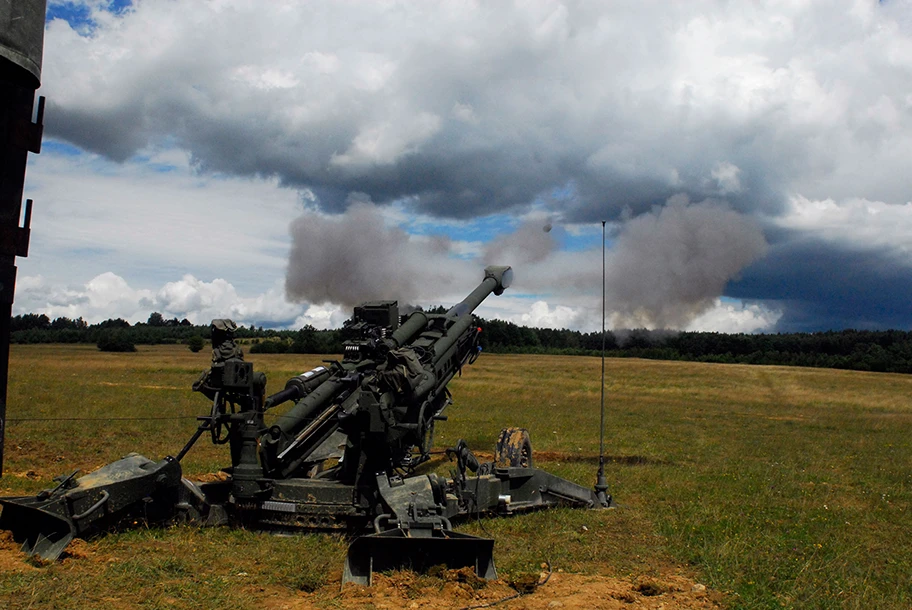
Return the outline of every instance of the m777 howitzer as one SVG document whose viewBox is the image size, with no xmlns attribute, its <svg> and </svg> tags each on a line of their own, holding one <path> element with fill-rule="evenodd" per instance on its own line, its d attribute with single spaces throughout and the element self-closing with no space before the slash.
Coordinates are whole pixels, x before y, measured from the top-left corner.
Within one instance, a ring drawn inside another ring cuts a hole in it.
<svg viewBox="0 0 912 610">
<path fill-rule="evenodd" d="M 612 498 L 534 468 L 529 433 L 520 427 L 502 430 L 492 462 L 480 463 L 462 439 L 446 453 L 457 462 L 451 478 L 416 472 L 419 465 L 429 460 L 435 422 L 446 420 L 444 412 L 452 400 L 446 384 L 479 356 L 479 329 L 472 313 L 491 292 L 499 295 L 512 283 L 511 267 L 487 267 L 482 284 L 444 315 L 414 311 L 400 326 L 397 303 L 391 301 L 367 303 L 357 308 L 348 329 L 357 336 L 345 344 L 342 362 L 331 362 L 289 380 L 283 390 L 267 397 L 265 375 L 255 372 L 232 340 L 233 322 L 213 320 L 213 365 L 193 387 L 213 401 L 210 411 L 179 455 L 155 462 L 134 454 L 77 480 L 71 475 L 56 487 L 33 496 L 1 499 L 0 527 L 11 530 L 27 551 L 53 560 L 74 536 L 87 536 L 138 518 L 149 521 L 190 520 L 212 525 L 231 524 L 274 530 L 341 530 L 351 533 L 373 532 L 356 538 L 350 544 L 342 581 L 369 584 L 372 572 L 406 567 L 420 572 L 437 565 L 459 568 L 471 565 L 480 577 L 494 578 L 493 541 L 452 531 L 452 521 L 481 514 L 506 515 L 557 505 L 591 508 L 610 507 Z M 215 444 L 228 443 L 232 461 L 226 480 L 197 485 L 181 477 L 180 460 L 200 437 L 208 433 Z M 267 426 L 265 413 L 293 400 L 294 405 Z"/>
</svg>

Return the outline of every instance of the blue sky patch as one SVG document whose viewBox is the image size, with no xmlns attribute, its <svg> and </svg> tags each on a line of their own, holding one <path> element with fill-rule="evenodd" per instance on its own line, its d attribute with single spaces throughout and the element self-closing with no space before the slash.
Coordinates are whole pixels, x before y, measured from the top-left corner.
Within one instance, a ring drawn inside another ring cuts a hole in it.
<svg viewBox="0 0 912 610">
<path fill-rule="evenodd" d="M 162 174 L 176 171 L 180 169 L 185 169 L 170 163 L 156 162 L 147 154 L 142 154 L 131 157 L 130 162 L 141 166 L 144 169 L 156 173 Z"/>
<path fill-rule="evenodd" d="M 46 153 L 59 156 L 74 157 L 84 153 L 81 149 L 66 142 L 55 140 L 42 140 L 42 153 Z"/>
<path fill-rule="evenodd" d="M 439 222 L 424 220 L 411 224 L 406 224 L 403 228 L 409 233 L 415 235 L 443 235 L 457 241 L 475 241 L 488 242 L 501 235 L 511 232 L 515 227 L 516 219 L 506 214 L 498 214 L 470 220 L 463 223 L 455 223 L 443 221 Z"/>
<path fill-rule="evenodd" d="M 56 19 L 64 19 L 74 30 L 81 31 L 92 28 L 95 24 L 91 19 L 91 13 L 89 7 L 79 2 L 54 2 L 52 1 L 47 8 L 46 22 L 49 22 Z"/>
<path fill-rule="evenodd" d="M 56 19 L 61 19 L 67 22 L 72 29 L 84 35 L 91 34 L 97 25 L 92 18 L 92 11 L 87 3 L 77 0 L 50 0 L 47 8 L 46 23 Z M 105 10 L 116 15 L 121 15 L 132 6 L 132 0 L 110 0 L 107 4 Z"/>
<path fill-rule="evenodd" d="M 559 244 L 559 249 L 570 252 L 576 252 L 587 251 L 601 248 L 602 240 L 601 227 L 599 223 L 599 226 L 593 225 L 593 231 L 576 231 L 572 233 L 555 227 L 554 231 L 555 237 Z M 607 248 L 610 250 L 613 243 L 610 233 L 606 240 Z"/>
</svg>

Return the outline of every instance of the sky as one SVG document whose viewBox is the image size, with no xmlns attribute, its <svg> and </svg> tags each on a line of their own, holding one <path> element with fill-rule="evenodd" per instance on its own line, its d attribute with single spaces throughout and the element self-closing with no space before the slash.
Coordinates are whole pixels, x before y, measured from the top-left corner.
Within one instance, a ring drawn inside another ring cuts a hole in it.
<svg viewBox="0 0 912 610">
<path fill-rule="evenodd" d="M 507 2 L 439 1 L 49 0 L 40 94 L 47 97 L 43 151 L 29 158 L 25 196 L 34 199 L 30 256 L 20 259 L 14 312 L 144 322 L 153 311 L 203 324 L 216 317 L 231 317 L 241 324 L 279 328 L 338 327 L 360 300 L 398 299 L 401 305 L 453 305 L 479 284 L 486 264 L 513 265 L 515 286 L 479 307 L 479 315 L 527 325 L 595 331 L 601 327 L 603 264 L 608 328 L 644 327 L 727 332 L 781 332 L 912 327 L 912 2 L 857 0 L 525 1 Z"/>
</svg>

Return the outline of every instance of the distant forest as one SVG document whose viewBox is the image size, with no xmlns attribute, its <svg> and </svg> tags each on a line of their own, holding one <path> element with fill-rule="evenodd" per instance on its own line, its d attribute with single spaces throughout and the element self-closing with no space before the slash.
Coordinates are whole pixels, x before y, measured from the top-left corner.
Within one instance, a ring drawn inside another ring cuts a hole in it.
<svg viewBox="0 0 912 610">
<path fill-rule="evenodd" d="M 850 330 L 809 333 L 772 334 L 729 334 L 710 332 L 655 331 L 635 329 L 621 332 L 607 331 L 604 337 L 606 356 L 727 363 L 767 364 L 848 369 L 883 372 L 912 373 L 912 331 L 864 331 Z M 108 351 L 132 351 L 135 345 L 172 343 L 185 344 L 196 352 L 203 349 L 209 338 L 209 326 L 195 326 L 187 320 L 167 319 L 154 312 L 145 323 L 131 324 L 121 318 L 93 324 L 62 317 L 51 320 L 44 314 L 25 314 L 11 318 L 11 342 L 16 343 L 89 343 Z M 529 353 L 579 355 L 600 355 L 602 347 L 602 333 L 524 327 L 505 321 L 480 319 L 482 349 L 496 353 Z M 296 331 L 267 329 L 241 326 L 236 334 L 248 353 L 296 353 L 341 354 L 346 330 L 321 330 L 308 326 Z"/>
</svg>

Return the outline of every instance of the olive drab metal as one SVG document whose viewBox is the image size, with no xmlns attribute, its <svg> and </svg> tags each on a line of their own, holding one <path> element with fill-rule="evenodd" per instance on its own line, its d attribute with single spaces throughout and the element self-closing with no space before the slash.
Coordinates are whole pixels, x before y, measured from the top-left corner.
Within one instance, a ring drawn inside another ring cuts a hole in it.
<svg viewBox="0 0 912 610">
<path fill-rule="evenodd" d="M 501 433 L 494 461 L 481 463 L 462 439 L 446 453 L 457 464 L 450 477 L 419 473 L 418 466 L 429 460 L 435 425 L 446 420 L 445 409 L 453 402 L 446 385 L 480 354 L 479 331 L 473 312 L 490 293 L 500 294 L 511 284 L 511 267 L 488 267 L 480 285 L 444 315 L 416 311 L 400 322 L 396 301 L 370 302 L 358 307 L 347 327 L 353 338 L 346 342 L 343 357 L 288 380 L 281 392 L 265 396 L 266 377 L 232 348 L 231 332 L 223 320 L 212 323 L 223 335 L 213 339 L 213 362 L 198 387 L 212 403 L 194 435 L 176 457 L 156 463 L 136 455 L 109 466 L 124 483 L 115 491 L 104 476 L 86 483 L 92 474 L 30 498 L 4 498 L 0 524 L 33 551 L 49 559 L 59 554 L 70 538 L 121 524 L 139 503 L 162 518 L 280 530 L 336 530 L 361 535 L 351 541 L 342 580 L 370 585 L 372 572 L 406 567 L 420 572 L 441 564 L 453 568 L 472 567 L 480 577 L 494 578 L 493 541 L 453 531 L 453 523 L 478 514 L 506 515 L 557 505 L 591 508 L 609 507 L 593 491 L 533 467 L 531 439 L 526 429 L 510 428 Z M 180 478 L 179 461 L 199 438 L 208 433 L 213 442 L 229 444 L 231 459 L 227 480 L 196 485 Z M 266 413 L 287 403 L 294 403 L 267 425 Z M 150 472 L 157 486 L 148 487 Z"/>
</svg>

